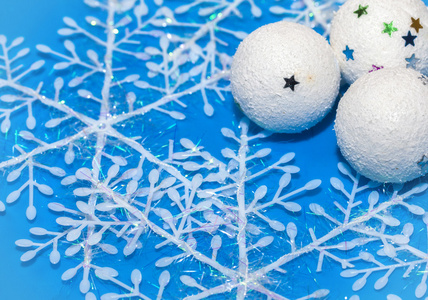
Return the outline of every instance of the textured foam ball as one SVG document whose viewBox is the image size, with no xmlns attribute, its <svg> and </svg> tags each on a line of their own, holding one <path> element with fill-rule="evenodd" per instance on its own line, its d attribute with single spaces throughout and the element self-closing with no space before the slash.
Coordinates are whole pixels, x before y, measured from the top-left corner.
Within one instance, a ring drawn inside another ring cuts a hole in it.
<svg viewBox="0 0 428 300">
<path fill-rule="evenodd" d="M 332 22 L 330 38 L 330 43 L 336 54 L 345 80 L 350 84 L 364 74 L 382 68 L 402 67 L 415 69 L 425 74 L 428 72 L 428 27 L 428 9 L 421 0 L 348 0 L 338 11 Z"/>
<path fill-rule="evenodd" d="M 245 114 L 254 122 L 265 129 L 277 132 L 295 133 L 300 132 L 311 127 L 321 120 L 330 110 L 337 96 L 340 82 L 340 70 L 332 49 L 324 38 L 311 29 L 299 24 L 283 21 L 263 26 L 251 33 L 239 46 L 233 60 L 230 77 L 233 96 Z"/>
<path fill-rule="evenodd" d="M 366 75 L 358 79 L 348 90 L 339 102 L 335 124 L 335 128 L 338 145 L 343 155 L 357 172 L 366 177 L 376 181 L 397 183 L 411 180 L 425 174 L 428 169 L 428 79 L 412 69 L 398 68 L 396 69 L 384 69 Z"/>
</svg>

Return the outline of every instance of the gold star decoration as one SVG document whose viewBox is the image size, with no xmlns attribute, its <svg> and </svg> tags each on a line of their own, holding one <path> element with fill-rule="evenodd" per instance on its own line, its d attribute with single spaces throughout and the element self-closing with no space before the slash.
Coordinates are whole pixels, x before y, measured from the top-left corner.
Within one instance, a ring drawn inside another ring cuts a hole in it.
<svg viewBox="0 0 428 300">
<path fill-rule="evenodd" d="M 384 23 L 385 29 L 381 32 L 384 33 L 388 33 L 391 38 L 393 32 L 397 31 L 399 30 L 395 27 L 393 27 L 393 22 L 392 20 L 389 24 L 384 22 L 383 25 Z"/>
<path fill-rule="evenodd" d="M 354 13 L 358 15 L 358 19 L 359 18 L 363 15 L 367 15 L 367 11 L 368 5 L 366 6 L 359 5 L 359 6 L 358 10 L 354 11 Z"/>
<path fill-rule="evenodd" d="M 415 19 L 412 17 L 411 16 L 412 23 L 410 27 L 414 28 L 417 34 L 418 32 L 419 34 L 419 29 L 423 29 L 423 27 L 420 23 L 420 18 L 416 19 Z"/>
</svg>

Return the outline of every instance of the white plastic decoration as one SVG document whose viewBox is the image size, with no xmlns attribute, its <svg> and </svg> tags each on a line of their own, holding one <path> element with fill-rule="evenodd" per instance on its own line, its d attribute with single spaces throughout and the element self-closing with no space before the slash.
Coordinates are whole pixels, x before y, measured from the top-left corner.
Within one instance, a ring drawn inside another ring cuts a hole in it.
<svg viewBox="0 0 428 300">
<path fill-rule="evenodd" d="M 382 68 L 397 67 L 412 68 L 424 73 L 428 72 L 428 60 L 426 54 L 428 50 L 428 10 L 422 0 L 349 0 L 339 9 L 332 22 L 330 40 L 332 46 L 338 59 L 344 79 L 349 83 L 353 83 L 357 79 L 365 74 Z"/>
<path fill-rule="evenodd" d="M 426 97 L 428 90 L 426 78 L 419 73 L 411 69 L 397 68 L 399 69 L 385 69 L 365 75 L 356 81 L 348 90 L 340 101 L 337 112 L 335 127 L 339 148 L 346 159 L 359 173 L 375 181 L 396 183 L 409 181 L 426 173 L 428 169 L 428 102 Z"/>
<path fill-rule="evenodd" d="M 263 26 L 250 34 L 240 45 L 235 55 L 231 68 L 231 89 L 235 100 L 246 115 L 253 121 L 263 128 L 274 132 L 297 133 L 309 128 L 319 122 L 330 110 L 338 93 L 340 78 L 340 71 L 332 50 L 325 39 L 314 31 L 302 25 L 288 22 L 282 21 Z"/>
</svg>

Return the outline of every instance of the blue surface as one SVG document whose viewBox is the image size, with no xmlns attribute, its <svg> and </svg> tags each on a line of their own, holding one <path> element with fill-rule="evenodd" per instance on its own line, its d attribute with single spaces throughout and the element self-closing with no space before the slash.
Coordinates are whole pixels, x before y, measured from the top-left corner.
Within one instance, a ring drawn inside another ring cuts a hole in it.
<svg viewBox="0 0 428 300">
<path fill-rule="evenodd" d="M 49 264 L 49 250 L 41 251 L 36 259 L 23 263 L 19 260 L 24 251 L 14 244 L 17 239 L 47 240 L 30 235 L 29 228 L 42 227 L 58 232 L 60 228 L 54 220 L 63 214 L 50 212 L 47 207 L 48 202 L 61 202 L 75 210 L 76 198 L 71 187 L 62 186 L 59 179 L 45 171 L 36 171 L 37 182 L 50 185 L 56 193 L 50 197 L 35 192 L 37 218 L 29 222 L 25 216 L 29 196 L 27 188 L 15 204 L 6 204 L 6 211 L 0 214 L 0 299 L 85 299 L 79 289 L 81 271 L 72 281 L 61 281 L 62 272 L 81 263 L 81 257 L 68 258 L 63 254 L 69 242 L 60 243 L 61 261 L 56 265 Z M 285 223 L 294 222 L 298 229 L 297 244 L 303 246 L 310 243 L 309 228 L 313 228 L 318 238 L 333 229 L 333 225 L 310 211 L 309 204 L 318 202 L 333 216 L 341 216 L 339 211 L 333 204 L 334 200 L 346 205 L 346 199 L 330 186 L 330 177 L 344 178 L 337 169 L 337 164 L 343 160 L 337 147 L 333 126 L 335 116 L 333 111 L 320 124 L 301 134 L 276 134 L 256 143 L 251 153 L 266 147 L 273 149 L 269 157 L 251 163 L 250 173 L 254 173 L 277 160 L 285 153 L 295 152 L 296 156 L 292 162 L 300 168 L 300 172 L 294 175 L 289 191 L 302 186 L 312 179 L 322 179 L 321 187 L 293 200 L 302 206 L 302 212 L 292 213 L 278 207 L 268 208 L 267 216 Z M 43 44 L 65 54 L 63 37 L 58 36 L 57 30 L 64 27 L 63 16 L 71 17 L 80 24 L 85 24 L 84 16 L 91 15 L 102 18 L 105 14 L 78 1 L 64 0 L 17 0 L 3 3 L 0 13 L 0 33 L 6 35 L 9 43 L 16 37 L 25 36 L 23 47 L 30 47 L 31 53 L 19 61 L 26 66 L 39 59 L 47 61 L 43 68 L 20 82 L 34 89 L 41 80 L 45 83 L 41 93 L 50 96 L 54 93 L 53 83 L 57 75 L 69 80 L 79 73 L 78 68 L 61 71 L 52 70 L 53 65 L 62 60 L 50 55 L 42 54 L 36 50 L 36 45 Z M 197 92 L 182 99 L 187 105 L 185 109 L 175 105 L 167 106 L 187 115 L 185 120 L 177 121 L 163 114 L 153 113 L 130 120 L 119 130 L 129 137 L 142 136 L 139 142 L 160 159 L 167 159 L 169 140 L 174 140 L 174 149 L 180 149 L 180 138 L 188 138 L 215 157 L 222 158 L 221 150 L 226 147 L 236 149 L 236 144 L 222 136 L 220 130 L 224 127 L 231 128 L 238 135 L 238 125 L 243 115 L 236 106 L 229 92 L 223 93 L 225 102 L 212 92 L 207 93 L 215 111 L 211 118 L 204 114 L 201 94 Z M 319 289 L 330 289 L 329 299 L 348 299 L 356 293 L 363 299 L 386 299 L 387 294 L 395 294 L 404 299 L 415 299 L 415 290 L 420 282 L 426 263 L 421 264 L 412 271 L 409 278 L 401 278 L 407 268 L 399 268 L 392 274 L 386 287 L 379 291 L 373 289 L 374 282 L 386 272 L 373 273 L 362 290 L 353 293 L 352 285 L 359 277 L 343 278 L 339 275 L 343 268 L 336 262 L 325 258 L 322 272 L 316 272 L 319 252 L 313 251 L 286 265 L 287 274 L 272 273 L 263 285 L 292 300 L 305 296 Z M 158 289 L 158 278 L 162 270 L 154 265 L 159 258 L 180 253 L 177 248 L 167 246 L 158 251 L 153 247 L 164 239 L 148 231 L 140 239 L 144 247 L 128 257 L 122 254 L 125 243 L 111 236 L 104 237 L 120 250 L 114 257 L 99 253 L 94 257 L 94 263 L 116 268 L 122 281 L 131 285 L 130 276 L 135 267 L 143 272 L 143 292 L 155 299 Z M 164 293 L 164 299 L 179 299 L 198 292 L 195 288 L 186 287 L 179 280 L 179 276 L 196 274 L 208 286 L 224 280 L 221 274 L 192 259 L 177 261 L 168 268 L 172 278 Z M 49 130 L 41 126 L 48 120 L 61 115 L 37 102 L 33 108 L 38 124 L 32 132 L 39 138 L 49 143 L 73 133 L 83 125 L 76 122 L 65 122 L 60 129 Z M 222 23 L 223 27 L 249 32 L 264 24 L 279 20 L 283 17 L 269 13 L 269 6 L 286 3 L 273 1 L 257 2 L 264 14 L 258 19 L 251 16 L 249 3 L 242 4 L 243 20 L 234 16 Z M 60 166 L 71 176 L 80 167 L 89 165 L 94 151 L 94 137 L 80 143 L 75 164 L 65 165 L 63 157 L 65 151 L 53 151 L 40 155 L 37 160 L 50 166 Z M 399 228 L 388 229 L 391 235 L 400 233 L 404 224 L 410 222 L 415 226 L 410 245 L 426 253 L 427 232 L 421 216 L 414 216 L 401 206 L 388 210 L 402 222 Z M 8 133 L 0 136 L 0 149 L 3 161 L 18 154 L 11 149 L 16 142 L 31 149 L 36 145 L 23 141 L 18 135 L 19 130 L 25 130 L 26 111 L 22 110 L 11 117 L 12 125 Z M 289 250 L 288 236 L 283 232 L 276 235 L 275 240 L 266 250 L 256 251 L 251 255 L 251 267 L 256 269 L 270 263 Z M 77 88 L 66 88 L 61 98 L 78 111 L 91 116 L 98 116 L 98 106 L 77 97 Z M 127 86 L 113 94 L 119 112 L 124 109 L 124 94 L 129 91 L 137 93 L 138 99 L 146 104 L 160 96 L 156 91 L 143 91 Z M 148 79 L 144 62 L 128 62 L 119 54 L 115 59 L 128 67 L 129 74 L 136 73 L 151 84 L 161 86 L 163 81 L 159 78 Z M 269 186 L 268 196 L 272 197 L 282 172 L 276 171 L 251 183 L 247 192 L 250 197 L 259 185 Z M 236 241 L 224 239 L 224 250 L 217 260 L 235 269 L 238 265 Z M 98 298 L 108 292 L 125 293 L 118 286 L 104 282 L 91 273 L 91 290 Z M 0 181 L 1 193 L 0 200 L 4 202 L 8 194 L 21 186 L 27 177 L 23 176 L 17 182 L 7 183 L 6 178 L 10 171 L 6 168 Z M 345 258 L 355 258 L 361 250 L 375 254 L 382 243 L 376 242 L 347 251 L 331 251 Z M 73 38 L 79 53 L 85 53 L 88 48 L 101 50 L 82 37 Z M 238 39 L 224 35 L 228 47 L 219 46 L 219 51 L 226 51 L 231 57 L 239 43 Z M 190 23 L 208 21 L 209 17 L 199 17 L 192 11 L 179 18 Z M 137 166 L 139 157 L 123 146 L 129 165 Z M 360 236 L 355 233 L 347 233 L 328 242 L 331 245 Z M 199 246 L 208 253 L 210 236 L 197 236 Z M 382 194 L 381 201 L 385 201 L 392 192 L 392 186 L 382 186 L 376 189 Z M 426 194 L 420 194 L 411 201 L 427 210 Z M 99 90 L 102 82 L 96 77 L 83 86 L 88 89 Z M 180 36 L 191 37 L 189 28 L 167 28 Z M 267 234 L 275 234 L 264 222 L 254 218 L 254 222 Z M 143 47 L 158 46 L 159 41 L 155 38 L 142 39 Z M 123 152 L 112 142 L 105 152 L 117 154 Z M 367 207 L 368 192 L 363 192 L 358 199 L 365 201 L 357 215 Z M 165 6 L 178 7 L 187 1 L 164 1 Z M 235 298 L 235 293 L 213 296 L 209 299 Z M 427 179 L 422 178 L 406 185 L 405 190 Z M 247 298 L 263 298 L 259 293 L 249 292 Z M 144 165 L 144 179 L 149 175 L 151 165 Z M 257 133 L 262 130 L 251 123 L 250 133 Z M 357 262 L 356 267 L 368 267 L 364 262 Z M 195 173 L 181 171 L 190 179 Z M 348 181 L 343 180 L 348 191 L 352 186 Z M 157 8 L 150 1 L 149 12 Z M 380 227 L 379 223 L 373 222 L 368 225 Z M 189 64 L 183 66 L 183 70 L 190 69 Z M 388 259 L 382 258 L 382 262 L 388 265 Z M 401 254 L 400 259 L 412 258 Z M 104 172 L 112 164 L 106 163 Z M 147 186 L 147 181 L 139 186 Z M 209 172 L 201 171 L 204 176 Z"/>
</svg>

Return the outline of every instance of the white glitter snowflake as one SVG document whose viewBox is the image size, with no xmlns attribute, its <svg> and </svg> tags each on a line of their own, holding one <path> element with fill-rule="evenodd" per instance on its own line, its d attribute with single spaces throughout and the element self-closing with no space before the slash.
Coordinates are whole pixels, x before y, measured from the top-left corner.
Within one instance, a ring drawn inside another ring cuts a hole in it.
<svg viewBox="0 0 428 300">
<path fill-rule="evenodd" d="M 275 5 L 270 7 L 270 12 L 276 15 L 285 16 L 284 20 L 300 23 L 312 28 L 319 30 L 325 37 L 329 35 L 330 31 L 330 23 L 333 18 L 334 12 L 347 0 L 321 0 L 317 1 L 313 0 L 296 0 L 292 1 L 287 1 L 282 5 Z"/>
</svg>

